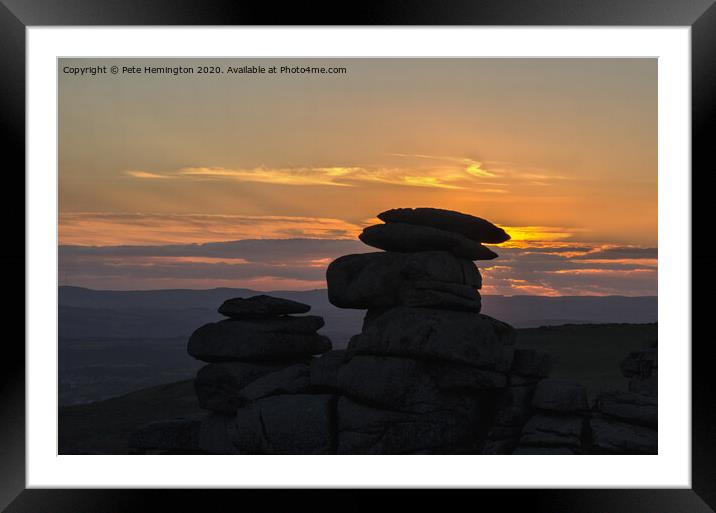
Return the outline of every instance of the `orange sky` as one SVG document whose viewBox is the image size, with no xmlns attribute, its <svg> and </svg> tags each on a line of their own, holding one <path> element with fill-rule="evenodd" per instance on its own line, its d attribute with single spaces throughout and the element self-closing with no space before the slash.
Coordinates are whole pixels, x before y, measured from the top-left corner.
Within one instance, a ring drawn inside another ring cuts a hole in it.
<svg viewBox="0 0 716 513">
<path fill-rule="evenodd" d="M 655 248 L 657 241 L 656 60 L 646 59 L 349 59 L 324 61 L 319 64 L 347 66 L 347 75 L 262 76 L 150 75 L 77 77 L 60 73 L 59 121 L 60 241 L 62 245 L 96 246 L 185 244 L 253 239 L 352 239 L 383 210 L 400 206 L 429 206 L 453 209 L 484 217 L 506 228 L 513 236 L 512 247 L 531 248 L 545 243 L 588 244 L 592 248 L 620 246 Z M 279 287 L 283 282 L 270 274 L 231 280 L 182 274 L 179 261 L 173 280 L 196 287 L 258 282 Z M 632 257 L 628 268 L 622 270 L 641 285 L 631 291 L 656 290 L 655 266 L 636 267 Z M 75 281 L 101 288 L 116 287 L 122 281 L 100 275 Z M 584 280 L 586 270 L 567 269 L 551 281 Z M 594 261 L 590 272 L 613 276 L 619 269 L 604 269 L 604 262 Z M 60 66 L 99 64 L 97 59 L 60 60 Z M 289 288 L 320 284 L 320 280 L 293 278 Z M 529 280 L 524 286 L 552 294 L 570 288 L 562 284 L 551 292 Z M 201 61 L 202 65 L 251 64 L 244 60 Z M 166 282 L 136 275 L 134 286 Z M 178 64 L 172 60 L 151 60 L 140 65 L 166 66 Z M 643 287 L 643 272 L 651 273 L 652 287 Z M 200 61 L 180 60 L 183 66 L 196 66 Z M 277 63 L 264 59 L 257 63 L 267 66 Z"/>
</svg>

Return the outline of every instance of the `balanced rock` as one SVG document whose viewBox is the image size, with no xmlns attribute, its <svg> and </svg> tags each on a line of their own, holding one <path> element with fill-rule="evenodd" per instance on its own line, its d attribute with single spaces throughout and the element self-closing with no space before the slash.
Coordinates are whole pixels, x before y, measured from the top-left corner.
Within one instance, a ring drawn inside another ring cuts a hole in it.
<svg viewBox="0 0 716 513">
<path fill-rule="evenodd" d="M 415 224 L 399 223 L 389 223 L 366 227 L 358 238 L 367 245 L 388 251 L 399 252 L 414 252 L 438 250 L 448 251 L 457 257 L 472 260 L 488 260 L 496 258 L 497 254 L 481 244 L 458 233 Z"/>
<path fill-rule="evenodd" d="M 234 361 L 259 361 L 287 359 L 323 353 L 331 349 L 331 342 L 327 337 L 305 331 L 271 331 L 267 325 L 240 321 L 227 320 L 208 324 L 199 328 L 191 335 L 188 345 L 188 353 L 197 359 L 209 362 Z M 316 321 L 308 321 L 307 324 L 319 325 Z M 284 323 L 290 318 L 280 319 Z"/>
<path fill-rule="evenodd" d="M 296 393 L 306 390 L 310 385 L 309 373 L 307 363 L 296 363 L 292 365 L 288 362 L 267 364 L 243 362 L 223 362 L 209 364 L 198 371 L 194 384 L 198 400 L 201 407 L 208 410 L 233 414 L 240 407 L 253 400 L 272 395 L 291 393 Z"/>
<path fill-rule="evenodd" d="M 382 252 L 346 255 L 335 260 L 329 266 L 326 273 L 329 299 L 332 304 L 340 308 L 387 308 L 400 305 L 415 306 L 429 306 L 430 301 L 436 302 L 435 307 L 449 306 L 451 296 L 459 303 L 465 303 L 465 287 L 459 288 L 458 295 L 449 285 L 463 285 L 478 290 L 482 284 L 481 276 L 474 263 L 466 259 L 460 259 L 445 251 L 430 251 L 413 253 Z M 447 284 L 440 289 L 425 289 L 432 282 Z"/>
<path fill-rule="evenodd" d="M 235 298 L 227 300 L 219 307 L 218 312 L 223 315 L 233 318 L 240 319 L 249 319 L 281 315 L 307 313 L 311 307 L 302 303 L 282 298 L 274 297 L 266 295 L 258 295 L 247 298 Z"/>
<path fill-rule="evenodd" d="M 514 329 L 505 323 L 484 315 L 471 313 L 418 308 L 396 307 L 365 321 L 363 332 L 351 339 L 348 348 L 350 354 L 367 354 L 408 357 L 423 359 L 435 358 L 469 364 L 476 367 L 494 370 L 502 358 L 501 347 L 514 343 Z"/>
<path fill-rule="evenodd" d="M 386 223 L 403 223 L 426 226 L 457 233 L 478 242 L 495 243 L 501 243 L 510 239 L 509 235 L 502 229 L 484 219 L 470 215 L 454 211 L 432 208 L 399 208 L 386 211 L 376 216 Z"/>
</svg>

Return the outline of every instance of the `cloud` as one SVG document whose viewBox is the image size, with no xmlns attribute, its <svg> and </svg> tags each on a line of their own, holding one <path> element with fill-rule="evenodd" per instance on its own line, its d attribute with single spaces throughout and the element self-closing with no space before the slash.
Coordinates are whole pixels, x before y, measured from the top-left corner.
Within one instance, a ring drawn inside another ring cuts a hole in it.
<svg viewBox="0 0 716 513">
<path fill-rule="evenodd" d="M 658 248 L 648 247 L 620 246 L 615 247 L 605 246 L 597 249 L 589 253 L 575 257 L 579 259 L 594 259 L 607 260 L 612 259 L 616 260 L 627 259 L 654 259 L 658 258 Z"/>
<path fill-rule="evenodd" d="M 139 170 L 129 170 L 124 173 L 135 178 L 146 179 L 168 179 L 172 178 L 171 176 Z"/>
<path fill-rule="evenodd" d="M 59 227 L 60 244 L 114 246 L 112 245 L 176 244 L 214 242 L 244 239 L 324 238 L 329 239 L 355 239 L 363 227 L 344 220 L 329 218 L 294 216 L 252 216 L 228 215 L 138 213 L 73 212 L 60 214 Z"/>
<path fill-rule="evenodd" d="M 152 171 L 136 170 L 125 171 L 126 175 L 136 179 L 149 180 L 165 179 L 182 180 L 202 180 L 263 183 L 267 184 L 297 186 L 321 186 L 354 187 L 360 183 L 378 183 L 414 187 L 423 187 L 453 189 L 464 189 L 470 180 L 470 174 L 466 172 L 445 172 L 440 169 L 428 170 L 376 167 L 372 168 L 356 167 L 311 167 L 279 168 L 259 167 L 250 169 L 215 167 L 186 167 L 162 173 Z"/>
<path fill-rule="evenodd" d="M 553 180 L 568 179 L 540 169 L 537 173 L 532 167 L 522 171 L 515 165 L 494 169 L 485 167 L 481 161 L 465 157 L 439 156 L 395 153 L 388 156 L 398 158 L 399 165 L 349 166 L 318 167 L 314 166 L 282 167 L 260 166 L 252 168 L 235 168 L 216 166 L 192 166 L 163 172 L 148 170 L 128 170 L 124 173 L 133 179 L 146 180 L 223 181 L 238 183 L 248 182 L 289 186 L 313 186 L 352 187 L 368 183 L 401 186 L 460 190 L 471 189 L 483 194 L 505 194 L 510 185 L 548 185 Z"/>
<path fill-rule="evenodd" d="M 175 288 L 179 287 L 210 288 L 220 286 L 246 287 L 261 290 L 325 288 L 325 269 L 332 260 L 344 254 L 377 251 L 353 239 L 303 239 L 256 239 L 190 244 L 115 246 L 78 246 L 64 245 L 59 248 L 61 283 L 100 288 Z M 499 259 L 477 263 L 485 277 L 483 293 L 509 295 L 522 294 L 557 295 L 655 295 L 657 291 L 657 269 L 653 258 L 654 248 L 623 247 L 581 243 L 572 245 L 561 243 L 557 246 L 545 246 L 538 248 L 496 247 Z M 603 259 L 597 264 L 592 260 L 579 258 L 581 254 L 641 255 L 645 258 L 623 258 Z"/>
</svg>

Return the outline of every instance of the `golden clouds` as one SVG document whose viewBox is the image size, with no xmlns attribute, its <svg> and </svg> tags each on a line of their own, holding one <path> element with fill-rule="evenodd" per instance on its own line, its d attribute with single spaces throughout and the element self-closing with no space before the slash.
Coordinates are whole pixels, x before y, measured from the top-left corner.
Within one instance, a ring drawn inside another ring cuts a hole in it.
<svg viewBox="0 0 716 513">
<path fill-rule="evenodd" d="M 424 155 L 392 154 L 388 157 L 398 157 L 402 165 L 392 165 L 387 162 L 383 165 L 363 166 L 328 166 L 281 167 L 261 166 L 250 168 L 233 168 L 217 166 L 202 166 L 186 167 L 164 172 L 141 170 L 125 170 L 125 174 L 135 179 L 148 180 L 223 181 L 238 183 L 255 183 L 279 185 L 357 187 L 361 185 L 380 184 L 414 187 L 465 190 L 471 190 L 478 194 L 487 193 L 503 194 L 508 192 L 507 186 L 520 184 L 524 179 L 520 171 L 510 170 L 492 171 L 484 168 L 481 162 L 468 158 Z M 549 182 L 549 175 L 541 176 L 542 184 Z M 508 178 L 507 182 L 493 180 L 497 178 Z"/>
<path fill-rule="evenodd" d="M 244 239 L 277 239 L 298 238 L 355 239 L 363 227 L 339 219 L 299 217 L 183 214 L 139 213 L 132 214 L 85 212 L 83 213 L 60 213 L 59 230 L 59 243 L 69 245 L 117 245 L 202 243 Z"/>
</svg>

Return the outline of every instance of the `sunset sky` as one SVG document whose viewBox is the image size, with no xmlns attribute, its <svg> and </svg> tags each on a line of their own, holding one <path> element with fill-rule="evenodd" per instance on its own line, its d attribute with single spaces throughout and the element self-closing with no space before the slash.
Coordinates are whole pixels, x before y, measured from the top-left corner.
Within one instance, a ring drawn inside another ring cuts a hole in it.
<svg viewBox="0 0 716 513">
<path fill-rule="evenodd" d="M 347 75 L 104 75 L 77 77 L 59 72 L 59 202 L 60 284 L 105 289 L 203 288 L 225 286 L 272 290 L 324 288 L 325 265 L 342 253 L 374 251 L 355 239 L 362 228 L 375 222 L 374 215 L 389 208 L 427 206 L 457 210 L 483 217 L 505 228 L 514 240 L 493 248 L 501 257 L 482 264 L 486 294 L 603 295 L 656 295 L 657 289 L 657 68 L 656 59 L 294 59 L 146 60 L 61 59 L 58 66 L 125 65 L 177 66 L 310 65 L 347 67 Z"/>
</svg>

